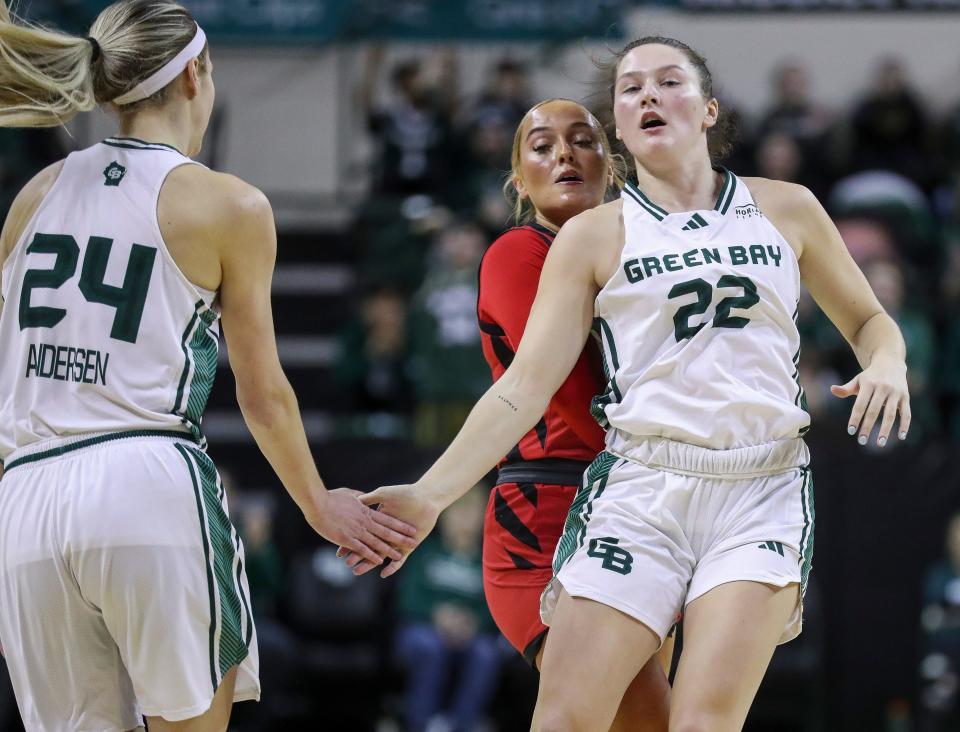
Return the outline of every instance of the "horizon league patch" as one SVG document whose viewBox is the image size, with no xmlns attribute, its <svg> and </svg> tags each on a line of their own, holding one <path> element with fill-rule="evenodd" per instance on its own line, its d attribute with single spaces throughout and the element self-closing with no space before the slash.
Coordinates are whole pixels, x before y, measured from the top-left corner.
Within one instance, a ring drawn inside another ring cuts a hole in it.
<svg viewBox="0 0 960 732">
<path fill-rule="evenodd" d="M 763 217 L 763 214 L 757 206 L 753 204 L 748 204 L 743 206 L 739 206 L 735 208 L 735 214 L 738 219 L 745 219 L 755 217 Z"/>
</svg>

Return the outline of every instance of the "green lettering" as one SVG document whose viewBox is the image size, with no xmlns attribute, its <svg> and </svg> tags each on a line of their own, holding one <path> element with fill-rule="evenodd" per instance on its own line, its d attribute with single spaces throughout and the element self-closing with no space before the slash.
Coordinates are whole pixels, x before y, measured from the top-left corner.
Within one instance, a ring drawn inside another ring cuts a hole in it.
<svg viewBox="0 0 960 732">
<path fill-rule="evenodd" d="M 663 273 L 659 259 L 656 257 L 642 257 L 642 262 L 646 275 L 648 278 L 654 273 L 659 274 Z"/>
<path fill-rule="evenodd" d="M 750 250 L 750 256 L 753 264 L 760 264 L 767 265 L 769 264 L 766 253 L 766 248 L 762 245 L 751 245 Z"/>
<path fill-rule="evenodd" d="M 105 385 L 106 383 L 106 375 L 109 357 L 109 353 L 105 354 L 101 354 L 98 350 L 96 365 L 97 371 L 96 378 L 99 379 L 99 383 Z"/>
<path fill-rule="evenodd" d="M 679 263 L 679 255 L 675 254 L 668 254 L 663 257 L 664 266 L 668 272 L 680 271 L 684 268 Z"/>
<path fill-rule="evenodd" d="M 639 259 L 631 259 L 624 263 L 624 271 L 629 283 L 636 283 L 643 280 L 643 274 L 639 266 Z"/>
<path fill-rule="evenodd" d="M 31 369 L 35 374 L 38 368 L 38 361 L 37 348 L 35 344 L 30 344 L 28 355 L 28 360 L 25 378 L 29 378 L 31 374 Z"/>
<path fill-rule="evenodd" d="M 92 360 L 99 357 L 99 352 L 94 350 L 87 350 L 85 356 L 85 362 L 83 378 L 82 379 L 83 383 L 91 384 L 95 383 L 95 379 L 90 376 L 91 372 L 95 372 L 95 369 Z"/>
<path fill-rule="evenodd" d="M 687 267 L 693 267 L 702 265 L 703 262 L 697 261 L 696 257 L 699 251 L 696 250 L 691 250 L 682 254 L 684 262 Z"/>
<path fill-rule="evenodd" d="M 707 249 L 701 249 L 701 252 L 704 256 L 705 263 L 721 263 L 721 257 L 718 249 L 714 248 L 709 250 Z"/>
<path fill-rule="evenodd" d="M 71 348 L 72 374 L 70 379 L 74 382 L 80 382 L 83 374 L 83 360 L 85 352 L 84 349 L 78 348 Z"/>
<path fill-rule="evenodd" d="M 56 350 L 54 347 L 48 344 L 41 344 L 41 355 L 40 364 L 38 372 L 38 376 L 45 378 L 51 378 L 53 375 Z"/>
<path fill-rule="evenodd" d="M 65 348 L 61 346 L 56 348 L 56 356 L 53 377 L 54 380 L 62 381 L 66 381 L 65 369 L 61 368 L 66 366 Z"/>
<path fill-rule="evenodd" d="M 731 246 L 729 249 L 731 259 L 731 263 L 736 265 L 741 264 L 748 264 L 747 250 L 742 246 Z"/>
<path fill-rule="evenodd" d="M 779 268 L 781 259 L 781 250 L 779 246 L 768 245 L 767 247 L 770 257 L 770 259 L 774 261 L 775 265 Z"/>
</svg>

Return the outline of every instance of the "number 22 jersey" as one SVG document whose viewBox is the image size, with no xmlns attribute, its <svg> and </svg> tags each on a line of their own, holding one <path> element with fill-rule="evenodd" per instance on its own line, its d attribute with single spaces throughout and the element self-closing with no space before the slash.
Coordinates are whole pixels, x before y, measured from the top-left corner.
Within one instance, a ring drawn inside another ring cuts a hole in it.
<svg viewBox="0 0 960 732">
<path fill-rule="evenodd" d="M 801 285 L 798 263 L 792 248 L 754 202 L 744 182 L 728 171 L 722 169 L 723 181 L 714 209 L 670 214 L 653 203 L 630 181 L 622 193 L 625 242 L 618 269 L 596 298 L 594 327 L 600 337 L 608 381 L 606 391 L 594 400 L 593 413 L 608 432 L 607 447 L 634 436 L 655 436 L 715 449 L 746 447 L 803 435 L 810 425 L 798 371 L 800 345 L 796 322 Z"/>
<path fill-rule="evenodd" d="M 158 195 L 167 176 L 175 167 L 195 163 L 171 147 L 127 138 L 111 138 L 68 156 L 59 175 L 6 260 L 2 272 L 3 307 L 0 328 L 0 461 L 15 449 L 49 439 L 127 431 L 185 431 L 201 442 L 200 422 L 217 367 L 219 317 L 215 294 L 189 282 L 166 250 L 157 216 Z"/>
</svg>

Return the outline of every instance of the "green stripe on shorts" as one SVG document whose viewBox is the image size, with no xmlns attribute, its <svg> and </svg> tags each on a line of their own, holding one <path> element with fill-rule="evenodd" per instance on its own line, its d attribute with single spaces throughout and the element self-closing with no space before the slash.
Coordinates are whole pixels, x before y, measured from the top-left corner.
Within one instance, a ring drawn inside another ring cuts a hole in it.
<svg viewBox="0 0 960 732">
<path fill-rule="evenodd" d="M 814 530 L 815 520 L 814 497 L 812 475 L 809 468 L 800 468 L 803 478 L 801 486 L 801 501 L 804 523 L 800 542 L 801 564 L 801 593 L 805 592 L 809 575 L 811 570 L 814 545 Z"/>
<path fill-rule="evenodd" d="M 553 571 L 555 575 L 563 565 L 583 542 L 591 513 L 593 501 L 602 494 L 613 466 L 620 458 L 605 451 L 600 453 L 587 469 L 582 483 L 570 507 L 563 531 L 553 563 Z M 596 492 L 590 497 L 596 484 Z"/>
<path fill-rule="evenodd" d="M 205 554 L 211 614 L 210 635 L 210 666 L 213 689 L 217 689 L 224 674 L 248 655 L 253 625 L 248 602 L 240 582 L 241 573 L 238 538 L 221 501 L 216 469 L 210 458 L 198 449 L 177 445 L 178 449 L 187 461 L 194 484 Z M 246 620 L 247 632 L 242 631 Z"/>
</svg>

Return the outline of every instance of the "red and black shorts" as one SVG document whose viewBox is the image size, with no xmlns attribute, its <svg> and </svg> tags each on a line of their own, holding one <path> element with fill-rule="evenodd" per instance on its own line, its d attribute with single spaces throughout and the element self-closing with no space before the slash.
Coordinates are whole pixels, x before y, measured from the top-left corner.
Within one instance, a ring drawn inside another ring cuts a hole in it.
<svg viewBox="0 0 960 732">
<path fill-rule="evenodd" d="M 539 619 L 540 596 L 552 576 L 552 562 L 555 548 L 561 536 L 568 512 L 589 462 L 559 459 L 544 459 L 506 464 L 501 467 L 497 483 L 491 492 L 485 518 L 483 552 L 483 569 L 486 600 L 497 627 L 532 666 L 548 630 Z"/>
</svg>

